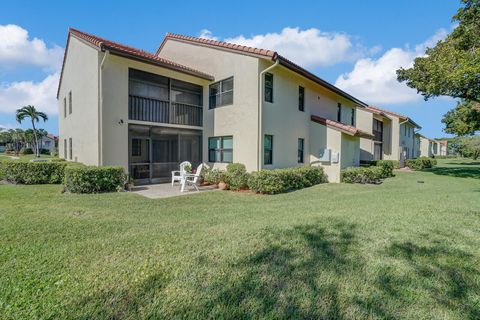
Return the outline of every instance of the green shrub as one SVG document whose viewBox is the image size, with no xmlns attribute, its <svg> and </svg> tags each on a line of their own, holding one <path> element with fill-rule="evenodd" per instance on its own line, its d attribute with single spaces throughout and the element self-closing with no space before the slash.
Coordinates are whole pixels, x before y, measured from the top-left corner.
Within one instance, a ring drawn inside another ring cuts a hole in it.
<svg viewBox="0 0 480 320">
<path fill-rule="evenodd" d="M 202 171 L 202 177 L 204 181 L 205 182 L 209 184 L 216 185 L 217 185 L 224 180 L 224 178 L 225 172 L 221 170 L 217 169 L 208 168 L 204 168 Z"/>
<path fill-rule="evenodd" d="M 62 158 L 52 158 L 48 160 L 51 162 L 66 162 L 66 160 Z"/>
<path fill-rule="evenodd" d="M 395 161 L 391 160 L 379 160 L 376 162 L 376 166 L 381 168 L 382 170 L 382 177 L 385 178 L 392 177 L 394 176 L 393 171 L 395 167 Z"/>
<path fill-rule="evenodd" d="M 248 186 L 248 181 L 249 175 L 246 171 L 245 165 L 240 163 L 231 163 L 227 165 L 227 170 L 224 176 L 224 182 L 228 185 L 229 189 L 233 190 L 237 190 L 246 189 Z"/>
<path fill-rule="evenodd" d="M 385 162 L 389 162 L 393 164 L 393 168 L 395 169 L 399 169 L 400 167 L 400 162 L 397 160 L 373 160 L 368 162 L 373 166 L 379 166 L 380 164 Z"/>
<path fill-rule="evenodd" d="M 40 154 L 45 155 L 50 155 L 50 151 L 51 150 L 42 148 L 38 151 L 40 151 Z"/>
<path fill-rule="evenodd" d="M 1 163 L 0 168 L 1 173 L 0 174 L 4 179 L 12 183 L 25 184 L 58 184 L 62 182 L 64 175 L 65 168 L 68 163 L 54 162 L 36 162 L 14 161 L 6 161 Z"/>
<path fill-rule="evenodd" d="M 341 171 L 341 178 L 342 182 L 347 183 L 378 184 L 384 177 L 384 171 L 383 167 L 377 166 L 373 166 L 369 167 L 350 167 L 346 169 Z"/>
<path fill-rule="evenodd" d="M 115 166 L 98 167 L 96 166 L 70 166 L 65 169 L 64 185 L 65 190 L 74 193 L 90 193 L 111 192 L 121 190 L 123 189 L 126 181 L 126 176 L 123 167 Z"/>
<path fill-rule="evenodd" d="M 326 182 L 326 177 L 321 167 L 315 166 L 310 167 L 302 167 L 282 169 L 266 170 L 260 170 L 251 174 L 248 180 L 248 187 L 253 191 L 257 193 L 268 194 L 275 194 L 300 189 L 321 183 Z"/>
<path fill-rule="evenodd" d="M 32 148 L 25 148 L 21 150 L 20 153 L 21 154 L 26 155 L 33 154 L 33 152 Z"/>
<path fill-rule="evenodd" d="M 406 164 L 410 169 L 415 170 L 421 170 L 431 168 L 436 165 L 437 165 L 437 161 L 434 159 L 426 157 L 418 157 L 420 158 L 406 160 Z"/>
</svg>

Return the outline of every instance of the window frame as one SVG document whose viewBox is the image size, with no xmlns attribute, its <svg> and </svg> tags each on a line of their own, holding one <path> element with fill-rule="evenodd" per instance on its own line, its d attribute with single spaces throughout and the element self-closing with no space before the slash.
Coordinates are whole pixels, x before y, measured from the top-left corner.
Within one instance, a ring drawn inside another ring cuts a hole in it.
<svg viewBox="0 0 480 320">
<path fill-rule="evenodd" d="M 73 105 L 72 98 L 72 91 L 69 91 L 69 114 L 72 114 Z"/>
<path fill-rule="evenodd" d="M 211 163 L 233 163 L 233 135 L 229 135 L 231 136 L 217 136 L 209 137 L 208 140 L 208 161 Z M 220 139 L 220 148 L 210 148 L 210 141 L 213 139 Z M 232 160 L 230 161 L 225 161 L 224 158 L 224 152 L 226 151 L 230 151 L 232 155 Z M 232 148 L 224 148 L 224 140 L 226 139 L 231 139 L 232 141 Z M 220 158 L 218 162 L 216 158 L 214 161 L 211 157 L 211 153 L 212 151 L 216 153 L 216 152 L 220 152 Z"/>
<path fill-rule="evenodd" d="M 213 109 L 221 107 L 233 105 L 234 103 L 234 91 L 235 87 L 234 76 L 230 76 L 230 77 L 220 80 L 209 85 L 208 90 L 209 90 L 208 94 L 209 98 L 208 106 L 209 104 L 209 109 Z M 232 99 L 231 103 L 223 103 L 223 95 L 224 95 L 231 92 L 232 94 Z M 224 82 L 225 82 L 229 80 L 233 81 L 232 82 L 232 89 L 230 90 L 223 91 Z M 219 86 L 219 92 L 216 94 L 212 95 L 211 92 L 211 87 L 218 84 Z M 215 105 L 212 105 L 212 97 L 214 96 L 218 98 L 216 99 L 215 100 Z M 217 101 L 220 101 L 220 104 L 217 104 Z"/>
<path fill-rule="evenodd" d="M 264 75 L 264 93 L 263 91 L 264 97 L 264 102 L 273 103 L 274 101 L 273 95 L 274 93 L 274 88 L 273 90 L 274 84 L 274 76 L 272 73 L 266 72 Z M 268 85 L 267 84 L 266 77 L 269 76 L 271 77 L 271 85 L 266 86 Z M 270 100 L 267 100 L 267 96 L 266 92 L 268 88 L 271 92 L 270 96 Z"/>
<path fill-rule="evenodd" d="M 264 156 L 263 163 L 265 165 L 273 165 L 273 150 L 274 144 L 273 146 L 274 140 L 274 136 L 269 134 L 264 134 L 264 138 L 263 155 Z M 268 136 L 271 139 L 270 144 L 271 145 L 270 149 L 267 149 L 265 141 Z M 268 163 L 265 156 L 266 152 L 270 153 L 269 154 L 270 161 Z"/>
<path fill-rule="evenodd" d="M 351 126 L 354 126 L 355 128 L 355 118 L 356 108 L 352 108 L 351 111 Z"/>
<path fill-rule="evenodd" d="M 298 104 L 299 102 L 298 109 L 299 111 L 304 112 L 305 112 L 305 88 L 303 86 L 299 86 L 299 92 L 298 90 L 299 99 Z"/>
<path fill-rule="evenodd" d="M 303 138 L 298 138 L 297 147 L 297 163 L 302 163 L 303 165 L 304 161 L 305 139 Z"/>
<path fill-rule="evenodd" d="M 73 140 L 70 136 L 69 141 L 69 160 L 73 160 Z"/>
<path fill-rule="evenodd" d="M 64 159 L 68 159 L 68 150 L 67 139 L 64 139 L 63 144 L 64 142 Z"/>
<path fill-rule="evenodd" d="M 66 95 L 63 100 L 64 118 L 68 117 L 67 116 L 67 100 Z"/>
<path fill-rule="evenodd" d="M 137 138 L 132 138 L 131 156 L 134 157 L 140 157 L 142 156 L 142 152 L 141 139 Z"/>
<path fill-rule="evenodd" d="M 337 122 L 340 122 L 341 124 L 342 110 L 342 105 L 341 103 L 337 103 Z"/>
</svg>

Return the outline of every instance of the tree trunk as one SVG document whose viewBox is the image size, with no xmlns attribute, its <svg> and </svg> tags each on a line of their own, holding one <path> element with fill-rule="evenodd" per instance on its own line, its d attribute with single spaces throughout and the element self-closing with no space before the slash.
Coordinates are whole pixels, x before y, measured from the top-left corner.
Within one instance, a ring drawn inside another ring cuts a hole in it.
<svg viewBox="0 0 480 320">
<path fill-rule="evenodd" d="M 34 136 L 35 147 L 35 151 L 36 157 L 40 157 L 39 150 L 39 148 L 37 134 L 33 118 L 32 120 L 32 125 Z"/>
</svg>

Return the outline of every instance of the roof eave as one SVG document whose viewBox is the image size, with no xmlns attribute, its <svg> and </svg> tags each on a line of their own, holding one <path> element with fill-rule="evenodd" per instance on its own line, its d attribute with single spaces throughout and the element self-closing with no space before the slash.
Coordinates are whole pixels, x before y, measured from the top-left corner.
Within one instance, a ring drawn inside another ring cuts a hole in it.
<svg viewBox="0 0 480 320">
<path fill-rule="evenodd" d="M 366 107 L 369 105 L 354 97 L 342 90 L 315 75 L 301 67 L 293 63 L 280 55 L 276 55 L 271 59 L 275 61 L 278 59 L 280 64 L 286 67 L 291 70 L 296 72 L 309 79 L 317 83 L 347 99 L 362 107 Z"/>
<path fill-rule="evenodd" d="M 200 73 L 190 70 L 179 67 L 156 60 L 146 58 L 120 50 L 117 48 L 102 44 L 101 48 L 102 52 L 107 50 L 112 54 L 134 60 L 141 62 L 150 64 L 162 67 L 198 77 L 206 80 L 213 81 L 214 77 L 206 74 Z"/>
</svg>

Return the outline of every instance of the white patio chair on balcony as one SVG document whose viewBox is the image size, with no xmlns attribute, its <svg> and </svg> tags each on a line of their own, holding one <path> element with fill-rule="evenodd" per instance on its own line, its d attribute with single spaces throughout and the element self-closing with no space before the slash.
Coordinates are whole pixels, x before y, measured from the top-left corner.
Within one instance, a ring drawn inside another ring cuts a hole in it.
<svg viewBox="0 0 480 320">
<path fill-rule="evenodd" d="M 192 186 L 198 191 L 199 191 L 199 189 L 197 185 L 200 179 L 201 174 L 204 164 L 200 164 L 197 168 L 195 174 L 186 173 L 180 183 L 181 183 L 181 192 L 184 192 L 185 188 L 185 187 Z"/>
<path fill-rule="evenodd" d="M 191 163 L 187 161 L 183 161 L 185 162 L 180 163 L 180 170 L 174 171 L 171 172 L 172 176 L 171 185 L 173 186 L 175 181 L 181 182 L 182 181 L 182 177 L 186 174 L 185 168 L 186 166 L 190 166 L 191 168 Z"/>
</svg>

